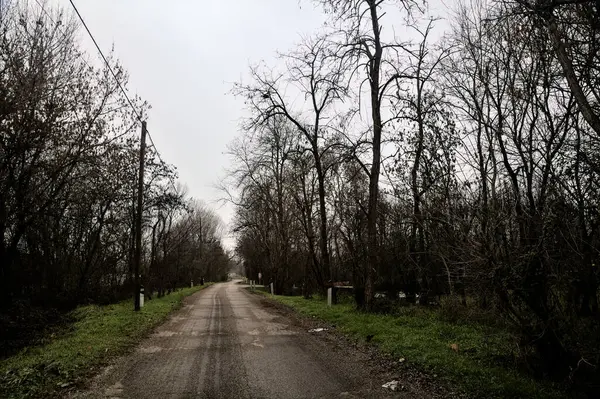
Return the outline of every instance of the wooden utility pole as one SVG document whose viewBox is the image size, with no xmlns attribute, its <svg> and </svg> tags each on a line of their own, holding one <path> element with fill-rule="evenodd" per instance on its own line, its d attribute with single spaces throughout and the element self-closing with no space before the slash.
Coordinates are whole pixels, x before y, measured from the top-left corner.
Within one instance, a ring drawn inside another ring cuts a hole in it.
<svg viewBox="0 0 600 399">
<path fill-rule="evenodd" d="M 140 147 L 139 160 L 139 170 L 137 194 L 137 208 L 135 224 L 135 246 L 134 269 L 134 311 L 140 311 L 140 278 L 141 278 L 140 274 L 142 235 L 142 224 L 143 202 L 144 176 L 145 147 L 146 143 L 146 122 L 142 121 L 142 126 Z"/>
</svg>

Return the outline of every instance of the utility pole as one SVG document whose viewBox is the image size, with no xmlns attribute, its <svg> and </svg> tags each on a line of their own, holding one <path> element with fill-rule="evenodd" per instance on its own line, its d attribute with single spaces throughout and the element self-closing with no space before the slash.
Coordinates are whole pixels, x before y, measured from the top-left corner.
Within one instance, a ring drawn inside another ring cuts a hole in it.
<svg viewBox="0 0 600 399">
<path fill-rule="evenodd" d="M 134 268 L 134 311 L 140 311 L 140 288 L 141 284 L 140 277 L 141 252 L 142 238 L 142 224 L 143 202 L 144 176 L 145 147 L 146 143 L 146 122 L 142 121 L 142 126 L 140 147 L 139 160 L 139 170 L 137 198 L 137 208 L 135 226 L 135 245 Z"/>
</svg>

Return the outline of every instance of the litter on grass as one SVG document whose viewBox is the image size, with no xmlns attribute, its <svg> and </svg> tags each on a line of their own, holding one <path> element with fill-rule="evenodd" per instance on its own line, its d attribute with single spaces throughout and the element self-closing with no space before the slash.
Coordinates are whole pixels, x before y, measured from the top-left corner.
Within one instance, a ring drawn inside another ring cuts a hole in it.
<svg viewBox="0 0 600 399">
<path fill-rule="evenodd" d="M 382 385 L 383 388 L 393 390 L 391 391 L 396 391 L 400 388 L 399 385 L 399 381 L 395 380 L 393 380 L 391 381 L 386 383 Z"/>
<path fill-rule="evenodd" d="M 307 331 L 309 332 L 320 332 L 327 331 L 327 329 L 325 328 L 314 328 L 316 329 L 311 329 Z"/>
</svg>

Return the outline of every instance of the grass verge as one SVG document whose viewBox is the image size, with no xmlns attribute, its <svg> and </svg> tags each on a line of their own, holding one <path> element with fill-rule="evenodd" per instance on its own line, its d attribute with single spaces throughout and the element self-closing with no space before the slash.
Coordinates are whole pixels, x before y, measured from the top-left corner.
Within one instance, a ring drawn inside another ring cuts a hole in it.
<svg viewBox="0 0 600 399">
<path fill-rule="evenodd" d="M 156 298 L 146 302 L 140 312 L 134 312 L 131 300 L 104 306 L 90 305 L 77 308 L 72 315 L 76 322 L 66 328 L 61 332 L 50 337 L 51 342 L 41 346 L 26 348 L 14 356 L 4 359 L 0 367 L 0 397 L 7 398 L 55 397 L 65 390 L 83 381 L 115 356 L 124 354 L 157 326 L 164 322 L 170 313 L 180 307 L 184 298 L 210 285 L 210 284 L 179 290 L 161 298 Z"/>
<path fill-rule="evenodd" d="M 460 324 L 444 321 L 435 310 L 413 307 L 404 308 L 404 313 L 389 315 L 358 312 L 352 304 L 340 304 L 328 308 L 325 301 L 300 297 L 272 296 L 263 292 L 262 294 L 288 306 L 305 316 L 317 318 L 335 325 L 336 329 L 359 341 L 367 340 L 376 345 L 384 352 L 393 356 L 399 360 L 403 358 L 402 367 L 413 367 L 434 376 L 439 380 L 458 388 L 472 397 L 499 398 L 557 398 L 566 396 L 555 385 L 542 381 L 538 381 L 518 371 L 516 365 L 511 363 L 512 354 L 515 349 L 514 339 L 507 331 L 482 325 L 464 323 Z"/>
</svg>

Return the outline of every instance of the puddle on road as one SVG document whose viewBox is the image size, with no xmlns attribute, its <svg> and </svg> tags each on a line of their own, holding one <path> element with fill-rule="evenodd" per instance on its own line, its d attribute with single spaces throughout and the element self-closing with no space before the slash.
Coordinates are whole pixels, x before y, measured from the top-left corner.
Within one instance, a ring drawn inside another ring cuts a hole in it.
<svg viewBox="0 0 600 399">
<path fill-rule="evenodd" d="M 253 336 L 261 335 L 274 336 L 283 336 L 296 335 L 297 333 L 288 329 L 289 325 L 268 325 L 264 327 L 264 331 L 260 331 L 259 329 L 254 329 L 246 333 Z"/>
<path fill-rule="evenodd" d="M 160 338 L 166 338 L 175 336 L 190 337 L 194 337 L 206 335 L 210 335 L 210 333 L 204 333 L 206 332 L 191 330 L 193 331 L 176 331 L 165 330 L 161 331 L 157 331 L 151 335 L 153 336 L 151 337 Z"/>
<path fill-rule="evenodd" d="M 151 346 L 147 347 L 143 347 L 139 348 L 139 351 L 143 353 L 154 353 L 159 352 L 163 350 L 163 348 L 156 346 Z"/>
<path fill-rule="evenodd" d="M 289 325 L 283 324 L 273 323 L 275 324 L 269 325 L 266 327 L 266 331 L 267 335 L 276 336 L 283 336 L 296 335 L 297 333 L 293 331 L 288 329 Z"/>
<path fill-rule="evenodd" d="M 177 332 L 171 331 L 158 331 L 153 335 L 156 337 L 170 337 L 178 334 Z"/>
<path fill-rule="evenodd" d="M 105 396 L 113 398 L 120 397 L 118 396 L 122 394 L 124 388 L 123 384 L 119 381 L 105 390 Z"/>
</svg>

